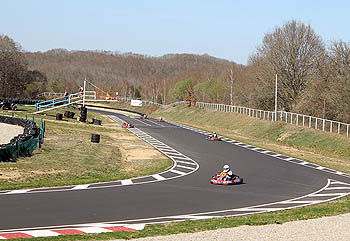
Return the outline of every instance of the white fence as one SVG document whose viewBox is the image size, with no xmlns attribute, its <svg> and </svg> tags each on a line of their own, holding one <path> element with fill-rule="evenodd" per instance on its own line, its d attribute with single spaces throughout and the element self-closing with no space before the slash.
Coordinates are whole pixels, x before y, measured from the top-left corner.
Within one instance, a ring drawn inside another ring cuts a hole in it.
<svg viewBox="0 0 350 241">
<path fill-rule="evenodd" d="M 265 120 L 271 121 L 275 121 L 275 120 L 296 125 L 315 129 L 332 133 L 345 134 L 349 137 L 349 128 L 350 124 L 344 123 L 337 121 L 329 120 L 311 116 L 300 114 L 282 111 L 277 111 L 277 120 L 275 117 L 275 111 L 269 111 L 259 110 L 251 108 L 240 106 L 235 106 L 222 104 L 208 103 L 200 102 L 196 102 L 196 106 L 202 108 L 211 109 L 217 111 L 230 112 L 234 112 L 247 115 L 251 117 L 259 118 Z"/>
</svg>

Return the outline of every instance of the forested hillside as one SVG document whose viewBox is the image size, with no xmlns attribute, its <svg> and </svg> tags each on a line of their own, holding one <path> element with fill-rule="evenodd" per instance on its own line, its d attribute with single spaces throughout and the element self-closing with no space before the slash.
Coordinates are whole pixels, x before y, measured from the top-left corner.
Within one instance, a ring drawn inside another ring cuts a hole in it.
<svg viewBox="0 0 350 241">
<path fill-rule="evenodd" d="M 170 54 L 159 57 L 152 57 L 128 53 L 123 54 L 119 53 L 103 51 L 68 51 L 64 49 L 56 49 L 45 52 L 25 53 L 31 69 L 37 69 L 43 72 L 47 75 L 49 82 L 55 82 L 64 81 L 64 87 L 62 84 L 60 92 L 67 88 L 72 91 L 76 90 L 78 85 L 82 83 L 85 78 L 101 88 L 107 90 L 114 90 L 119 91 L 122 96 L 127 96 L 134 97 L 138 95 L 161 102 L 172 99 L 168 92 L 172 89 L 175 83 L 186 78 L 192 78 L 196 81 L 201 82 L 211 78 L 217 77 L 227 68 L 232 64 L 228 61 L 205 55 L 179 54 Z"/>
<path fill-rule="evenodd" d="M 190 102 L 200 101 L 240 105 L 267 110 L 274 110 L 276 74 L 278 78 L 278 109 L 311 115 L 350 123 L 350 44 L 341 40 L 330 42 L 323 40 L 309 25 L 292 20 L 281 26 L 275 27 L 272 32 L 266 33 L 261 43 L 250 57 L 247 66 L 239 65 L 233 62 L 204 55 L 182 54 L 170 54 L 159 57 L 146 56 L 130 53 L 124 53 L 104 51 L 68 51 L 64 49 L 55 49 L 45 52 L 37 52 L 33 53 L 23 52 L 19 44 L 6 36 L 0 36 L 0 97 L 22 97 L 35 98 L 38 93 L 45 91 L 63 92 L 66 88 L 71 92 L 76 92 L 79 86 L 85 78 L 104 90 L 119 92 L 122 97 L 139 98 L 165 104 L 180 100 L 186 100 Z M 228 52 L 231 46 L 227 46 Z"/>
</svg>

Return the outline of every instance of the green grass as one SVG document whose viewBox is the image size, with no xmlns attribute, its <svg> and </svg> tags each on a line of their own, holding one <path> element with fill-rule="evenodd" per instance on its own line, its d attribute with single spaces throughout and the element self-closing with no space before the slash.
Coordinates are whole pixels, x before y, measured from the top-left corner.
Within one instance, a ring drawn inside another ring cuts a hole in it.
<svg viewBox="0 0 350 241">
<path fill-rule="evenodd" d="M 126 161 L 120 150 L 122 141 L 120 136 L 129 136 L 136 139 L 133 144 L 137 144 L 146 148 L 153 149 L 141 140 L 137 139 L 133 134 L 122 128 L 116 123 L 107 117 L 91 112 L 88 113 L 88 118 L 90 122 L 93 117 L 102 120 L 102 126 L 95 125 L 84 123 L 79 123 L 74 119 L 65 119 L 62 121 L 55 121 L 55 114 L 59 111 L 64 113 L 65 109 L 61 109 L 39 116 L 35 116 L 35 120 L 40 122 L 42 117 L 46 122 L 46 132 L 44 145 L 40 151 L 35 151 L 32 157 L 20 158 L 15 162 L 0 162 L 0 173 L 4 173 L 0 178 L 0 190 L 4 190 L 68 185 L 89 183 L 124 179 L 152 174 L 160 172 L 170 167 L 172 163 L 169 159 L 161 155 L 154 159 L 139 159 L 130 161 Z M 101 139 L 100 143 L 91 143 L 90 139 L 92 133 L 101 135 Z M 15 117 L 26 117 L 26 112 L 15 112 Z M 32 111 L 33 107 L 20 107 L 28 112 Z M 32 117 L 27 114 L 30 120 Z"/>
</svg>

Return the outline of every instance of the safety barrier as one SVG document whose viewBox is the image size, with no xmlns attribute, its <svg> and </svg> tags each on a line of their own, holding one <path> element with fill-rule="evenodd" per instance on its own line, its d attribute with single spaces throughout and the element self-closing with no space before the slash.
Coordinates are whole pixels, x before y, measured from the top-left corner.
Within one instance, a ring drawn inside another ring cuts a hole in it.
<svg viewBox="0 0 350 241">
<path fill-rule="evenodd" d="M 30 156 L 33 152 L 33 151 L 42 145 L 44 140 L 45 126 L 45 122 L 41 120 L 41 126 L 39 129 L 36 125 L 36 123 L 34 120 L 30 120 L 12 117 L 4 116 L 0 116 L 0 122 L 13 125 L 19 125 L 25 128 L 24 129 L 23 133 L 13 138 L 8 144 L 0 145 L 0 161 L 15 161 L 18 157 L 23 156 Z"/>
<path fill-rule="evenodd" d="M 237 106 L 221 104 L 212 103 L 196 102 L 197 107 L 209 109 L 217 111 L 230 112 L 234 112 L 247 115 L 251 117 L 259 118 L 264 120 L 273 121 L 278 121 L 293 124 L 297 126 L 301 126 L 309 128 L 313 128 L 318 130 L 325 131 L 332 133 L 343 134 L 349 136 L 349 129 L 350 124 L 340 122 L 307 115 L 289 112 L 283 111 L 277 111 L 277 117 L 275 111 L 268 111 L 255 109 L 241 106 Z"/>
</svg>

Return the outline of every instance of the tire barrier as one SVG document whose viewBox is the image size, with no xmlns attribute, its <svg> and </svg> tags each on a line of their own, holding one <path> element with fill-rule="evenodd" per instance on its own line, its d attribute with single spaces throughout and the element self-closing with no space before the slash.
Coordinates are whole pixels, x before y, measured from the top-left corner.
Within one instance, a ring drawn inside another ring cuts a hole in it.
<svg viewBox="0 0 350 241">
<path fill-rule="evenodd" d="M 61 113 L 57 113 L 56 116 L 56 120 L 62 120 L 63 116 Z"/>
<path fill-rule="evenodd" d="M 0 102 L 8 102 L 16 104 L 31 105 L 33 105 L 41 101 L 41 100 L 26 99 L 12 98 L 0 98 Z"/>
<path fill-rule="evenodd" d="M 11 117 L 4 116 L 0 116 L 0 122 L 13 125 L 18 125 L 24 127 L 23 133 L 11 139 L 10 143 L 6 144 L 0 145 L 0 162 L 16 161 L 17 158 L 21 156 L 30 156 L 35 149 L 40 148 L 44 141 L 45 125 L 44 121 L 41 122 L 41 126 L 39 129 L 34 121 Z"/>
<path fill-rule="evenodd" d="M 73 120 L 75 113 L 70 111 L 65 111 L 64 116 L 68 118 L 72 118 Z"/>
<path fill-rule="evenodd" d="M 85 107 L 81 107 L 80 110 L 81 110 L 80 115 L 79 121 L 84 122 L 86 122 L 87 118 L 87 108 Z"/>
<path fill-rule="evenodd" d="M 100 120 L 93 118 L 92 123 L 93 124 L 98 125 L 102 125 L 102 120 Z"/>
<path fill-rule="evenodd" d="M 100 143 L 100 135 L 98 134 L 91 134 L 91 142 L 96 143 Z"/>
</svg>

